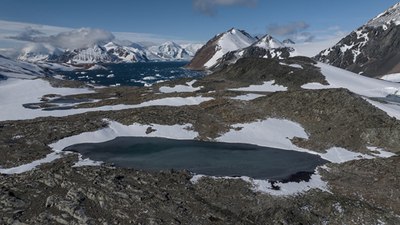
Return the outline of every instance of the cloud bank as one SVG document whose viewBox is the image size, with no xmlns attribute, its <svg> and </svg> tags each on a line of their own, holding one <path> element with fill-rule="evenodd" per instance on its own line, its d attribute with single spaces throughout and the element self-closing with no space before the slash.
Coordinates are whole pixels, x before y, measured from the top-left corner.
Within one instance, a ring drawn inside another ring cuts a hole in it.
<svg viewBox="0 0 400 225">
<path fill-rule="evenodd" d="M 269 34 L 293 39 L 296 41 L 306 42 L 310 42 L 314 40 L 315 36 L 311 33 L 306 31 L 310 26 L 309 24 L 303 21 L 296 21 L 298 22 L 294 22 L 285 24 L 271 24 L 267 27 L 267 31 Z"/>
<path fill-rule="evenodd" d="M 194 9 L 205 15 L 211 16 L 215 15 L 218 7 L 239 6 L 250 7 L 254 7 L 258 4 L 258 0 L 193 0 L 193 5 Z"/>
<path fill-rule="evenodd" d="M 18 35 L 8 37 L 11 39 L 22 41 L 32 42 L 37 43 L 46 43 L 58 48 L 66 49 L 70 49 L 85 48 L 90 47 L 96 44 L 101 44 L 106 43 L 115 39 L 115 36 L 111 32 L 99 29 L 87 28 L 83 28 L 59 33 L 59 34 L 47 36 L 43 35 L 43 33 L 38 30 L 28 27 Z"/>
<path fill-rule="evenodd" d="M 299 22 L 294 22 L 286 24 L 273 24 L 269 25 L 267 29 L 269 34 L 274 35 L 285 36 L 297 34 L 305 30 L 310 27 L 309 24 L 306 23 L 302 21 L 297 21 Z"/>
</svg>

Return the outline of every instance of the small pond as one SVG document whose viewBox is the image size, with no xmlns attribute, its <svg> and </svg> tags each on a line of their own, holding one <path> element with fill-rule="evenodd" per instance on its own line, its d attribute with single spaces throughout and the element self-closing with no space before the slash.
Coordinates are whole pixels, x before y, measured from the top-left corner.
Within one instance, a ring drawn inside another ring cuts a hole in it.
<svg viewBox="0 0 400 225">
<path fill-rule="evenodd" d="M 143 137 L 119 137 L 113 140 L 101 143 L 93 143 L 79 144 L 67 147 L 64 151 L 72 151 L 81 153 L 84 156 L 96 161 L 102 161 L 107 163 L 111 163 L 118 167 L 131 168 L 154 171 L 168 170 L 172 169 L 179 170 L 185 169 L 197 174 L 217 176 L 248 176 L 257 179 L 284 180 L 291 179 L 296 180 L 296 174 L 304 178 L 304 174 L 312 174 L 317 166 L 325 164 L 327 161 L 316 155 L 300 152 L 270 148 L 254 145 L 233 143 L 207 142 L 191 140 L 177 140 L 161 138 Z"/>
</svg>

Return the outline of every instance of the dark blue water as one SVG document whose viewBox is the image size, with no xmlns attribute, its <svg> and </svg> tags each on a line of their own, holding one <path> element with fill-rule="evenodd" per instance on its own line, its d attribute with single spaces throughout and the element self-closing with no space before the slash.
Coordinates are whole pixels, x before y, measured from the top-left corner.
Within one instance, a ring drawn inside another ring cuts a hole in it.
<svg viewBox="0 0 400 225">
<path fill-rule="evenodd" d="M 247 176 L 258 179 L 283 180 L 290 178 L 295 179 L 294 174 L 302 174 L 307 173 L 312 174 L 317 166 L 325 164 L 327 162 L 318 156 L 306 153 L 279 149 L 269 148 L 246 144 L 237 144 L 214 142 L 206 142 L 190 140 L 178 140 L 159 138 L 135 137 L 118 137 L 117 139 L 102 143 L 92 143 L 73 145 L 63 150 L 79 152 L 84 156 L 97 161 L 101 161 L 114 164 L 119 167 L 131 168 L 155 171 L 168 170 L 172 169 L 181 170 L 185 169 L 198 174 L 217 176 Z"/>
<path fill-rule="evenodd" d="M 142 86 L 154 84 L 154 83 L 163 81 L 181 78 L 196 77 L 200 77 L 204 75 L 202 72 L 188 70 L 183 68 L 188 62 L 149 62 L 147 63 L 132 63 L 110 64 L 102 64 L 107 69 L 91 70 L 59 71 L 57 72 L 63 75 L 68 79 L 73 80 L 77 80 L 85 82 L 107 86 L 115 85 L 130 86 Z"/>
<path fill-rule="evenodd" d="M 389 101 L 387 102 L 393 103 L 400 104 L 400 96 L 396 95 L 389 95 L 385 97 L 384 100 Z"/>
</svg>

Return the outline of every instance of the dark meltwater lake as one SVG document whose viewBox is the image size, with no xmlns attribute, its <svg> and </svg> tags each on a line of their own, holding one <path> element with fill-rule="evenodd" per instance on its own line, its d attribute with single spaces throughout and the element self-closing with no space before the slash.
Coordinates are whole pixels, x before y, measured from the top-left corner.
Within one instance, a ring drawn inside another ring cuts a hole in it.
<svg viewBox="0 0 400 225">
<path fill-rule="evenodd" d="M 313 173 L 316 167 L 328 162 L 316 155 L 306 153 L 262 147 L 254 145 L 232 143 L 206 142 L 191 140 L 177 140 L 161 138 L 137 137 L 118 137 L 117 139 L 102 143 L 79 144 L 68 147 L 63 150 L 79 152 L 84 156 L 93 160 L 111 163 L 118 167 L 141 169 L 153 171 L 170 170 L 170 169 L 181 170 L 185 169 L 197 174 L 217 176 L 248 176 L 257 179 L 284 180 L 296 174 Z"/>
<path fill-rule="evenodd" d="M 164 81 L 182 78 L 192 78 L 204 76 L 203 72 L 187 70 L 188 69 L 182 68 L 189 62 L 150 62 L 142 63 L 137 63 L 102 64 L 103 69 L 87 70 L 59 71 L 57 72 L 63 75 L 68 79 L 81 81 L 106 86 L 114 85 L 133 86 L 141 86 L 150 85 L 154 83 Z"/>
</svg>

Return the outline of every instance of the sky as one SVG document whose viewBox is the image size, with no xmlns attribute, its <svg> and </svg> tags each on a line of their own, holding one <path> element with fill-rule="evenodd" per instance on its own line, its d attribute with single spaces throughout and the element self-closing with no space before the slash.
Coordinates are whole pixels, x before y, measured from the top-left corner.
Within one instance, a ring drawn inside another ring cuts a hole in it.
<svg viewBox="0 0 400 225">
<path fill-rule="evenodd" d="M 388 8 L 398 2 L 398 0 L 281 0 L 135 0 L 115 0 L 111 1 L 99 0 L 2 0 L 0 10 L 0 20 L 27 23 L 48 25 L 57 27 L 78 28 L 86 27 L 102 29 L 113 32 L 118 37 L 129 39 L 139 38 L 146 39 L 174 39 L 183 42 L 205 42 L 217 34 L 225 31 L 233 27 L 245 30 L 252 35 L 263 35 L 267 33 L 281 39 L 289 37 L 298 41 L 309 41 L 326 39 L 334 36 L 343 35 L 357 28 Z"/>
</svg>

